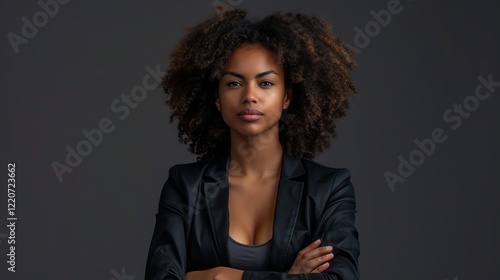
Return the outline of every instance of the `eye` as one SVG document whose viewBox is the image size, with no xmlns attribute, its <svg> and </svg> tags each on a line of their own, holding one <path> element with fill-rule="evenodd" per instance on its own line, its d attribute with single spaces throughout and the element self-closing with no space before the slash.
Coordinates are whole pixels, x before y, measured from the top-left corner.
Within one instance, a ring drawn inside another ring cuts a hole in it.
<svg viewBox="0 0 500 280">
<path fill-rule="evenodd" d="M 232 82 L 228 82 L 227 85 L 228 86 L 232 87 L 236 86 L 241 85 L 240 83 L 235 81 L 230 81 Z"/>
<path fill-rule="evenodd" d="M 264 81 L 260 84 L 266 87 L 268 87 L 274 85 L 272 82 L 266 81 Z"/>
</svg>

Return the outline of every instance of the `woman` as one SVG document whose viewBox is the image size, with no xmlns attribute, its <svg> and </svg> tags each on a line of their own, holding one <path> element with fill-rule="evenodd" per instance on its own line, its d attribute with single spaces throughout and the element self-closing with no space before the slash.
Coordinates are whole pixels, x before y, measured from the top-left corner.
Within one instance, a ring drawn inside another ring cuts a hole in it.
<svg viewBox="0 0 500 280">
<path fill-rule="evenodd" d="M 311 16 L 276 13 L 254 23 L 245 19 L 246 12 L 239 10 L 223 11 L 217 16 L 191 29 L 172 53 L 171 64 L 162 84 L 170 99 L 166 102 L 174 109 L 169 122 L 178 117 L 179 141 L 189 145 L 190 151 L 198 155 L 197 162 L 172 166 L 161 194 L 156 224 L 147 259 L 146 279 L 338 279 L 351 280 L 359 278 L 358 265 L 359 248 L 358 233 L 354 225 L 356 209 L 354 191 L 348 170 L 326 167 L 310 159 L 329 145 L 329 138 L 335 137 L 334 119 L 345 116 L 348 105 L 347 97 L 356 91 L 348 75 L 354 65 L 353 52 L 331 33 L 331 27 L 327 22 Z"/>
</svg>

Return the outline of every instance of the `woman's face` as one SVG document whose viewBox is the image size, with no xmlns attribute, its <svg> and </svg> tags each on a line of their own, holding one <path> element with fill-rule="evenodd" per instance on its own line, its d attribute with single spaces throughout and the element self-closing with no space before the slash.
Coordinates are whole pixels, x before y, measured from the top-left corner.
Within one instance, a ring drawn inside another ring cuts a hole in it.
<svg viewBox="0 0 500 280">
<path fill-rule="evenodd" d="M 224 121 L 229 127 L 232 133 L 236 133 L 243 137 L 256 136 L 269 132 L 273 128 L 278 134 L 278 125 L 283 109 L 288 108 L 291 100 L 291 92 L 285 93 L 285 82 L 284 71 L 276 62 L 271 52 L 266 48 L 258 44 L 252 45 L 245 45 L 234 51 L 227 64 L 224 72 L 219 81 L 219 95 L 216 101 L 216 106 L 221 113 Z"/>
</svg>

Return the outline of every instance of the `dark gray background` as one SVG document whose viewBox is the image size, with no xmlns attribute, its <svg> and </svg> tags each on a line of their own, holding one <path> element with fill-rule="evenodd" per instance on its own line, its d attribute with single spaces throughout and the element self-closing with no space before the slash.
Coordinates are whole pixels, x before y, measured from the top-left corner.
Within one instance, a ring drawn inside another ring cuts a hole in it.
<svg viewBox="0 0 500 280">
<path fill-rule="evenodd" d="M 170 52 L 188 27 L 201 22 L 215 13 L 211 1 L 73 1 L 63 6 L 16 54 L 7 36 L 11 31 L 21 36 L 22 16 L 31 19 L 41 8 L 36 1 L 3 1 L 1 5 L 1 44 L 2 135 L 1 148 L 3 193 L 0 203 L 0 279 L 142 279 L 160 191 L 172 165 L 196 160 L 177 140 L 176 125 L 167 123 L 170 111 L 164 104 L 166 98 L 160 88 L 149 92 L 146 98 L 123 120 L 109 108 L 112 102 L 142 83 L 146 66 L 166 68 Z M 443 113 L 474 93 L 480 75 L 500 82 L 500 35 L 499 5 L 497 1 L 471 1 L 461 5 L 454 1 L 401 1 L 402 10 L 358 53 L 358 68 L 352 73 L 360 95 L 353 99 L 348 117 L 339 122 L 337 139 L 315 160 L 329 166 L 350 168 L 356 190 L 361 250 L 360 263 L 362 279 L 500 279 L 499 200 L 500 86 L 455 130 L 443 118 Z M 248 11 L 250 18 L 257 18 L 275 11 L 290 11 L 316 15 L 332 23 L 343 40 L 355 47 L 355 26 L 363 29 L 373 18 L 369 11 L 387 9 L 387 0 L 367 1 L 255 1 L 225 1 Z M 384 178 L 384 171 L 397 172 L 399 154 L 406 158 L 417 147 L 413 140 L 429 138 L 434 128 L 443 128 L 448 138 L 402 183 L 398 183 L 392 192 Z M 102 118 L 110 118 L 115 127 L 88 156 L 59 182 L 51 166 L 54 160 L 64 164 L 67 144 L 75 149 L 78 142 L 85 139 L 81 131 L 97 128 Z M 16 273 L 7 272 L 7 220 L 7 165 L 16 161 L 17 188 Z"/>
</svg>

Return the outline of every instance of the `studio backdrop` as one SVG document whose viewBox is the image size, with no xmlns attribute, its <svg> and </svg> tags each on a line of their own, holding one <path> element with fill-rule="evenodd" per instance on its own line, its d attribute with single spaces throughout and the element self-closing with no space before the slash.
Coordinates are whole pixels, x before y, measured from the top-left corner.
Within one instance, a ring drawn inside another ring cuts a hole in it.
<svg viewBox="0 0 500 280">
<path fill-rule="evenodd" d="M 359 260 L 361 279 L 487 280 L 500 278 L 500 175 L 500 67 L 500 5 L 498 1 L 365 0 L 359 1 L 246 0 L 232 1 L 126 1 L 30 0 L 32 1 L 2 1 L 0 27 L 2 112 L 0 218 L 0 279 L 143 280 L 149 244 L 152 236 L 160 193 L 171 166 L 197 160 L 178 139 L 176 122 L 169 124 L 171 110 L 164 104 L 167 98 L 159 84 L 169 62 L 169 55 L 187 29 L 213 16 L 215 3 L 246 10 L 250 19 L 258 19 L 277 11 L 315 15 L 333 24 L 335 33 L 355 51 L 357 66 L 352 75 L 358 94 L 351 99 L 347 117 L 337 121 L 337 134 L 330 147 L 314 159 L 323 165 L 350 169 L 357 200 L 356 226 L 358 230 L 361 252 Z"/>
</svg>

